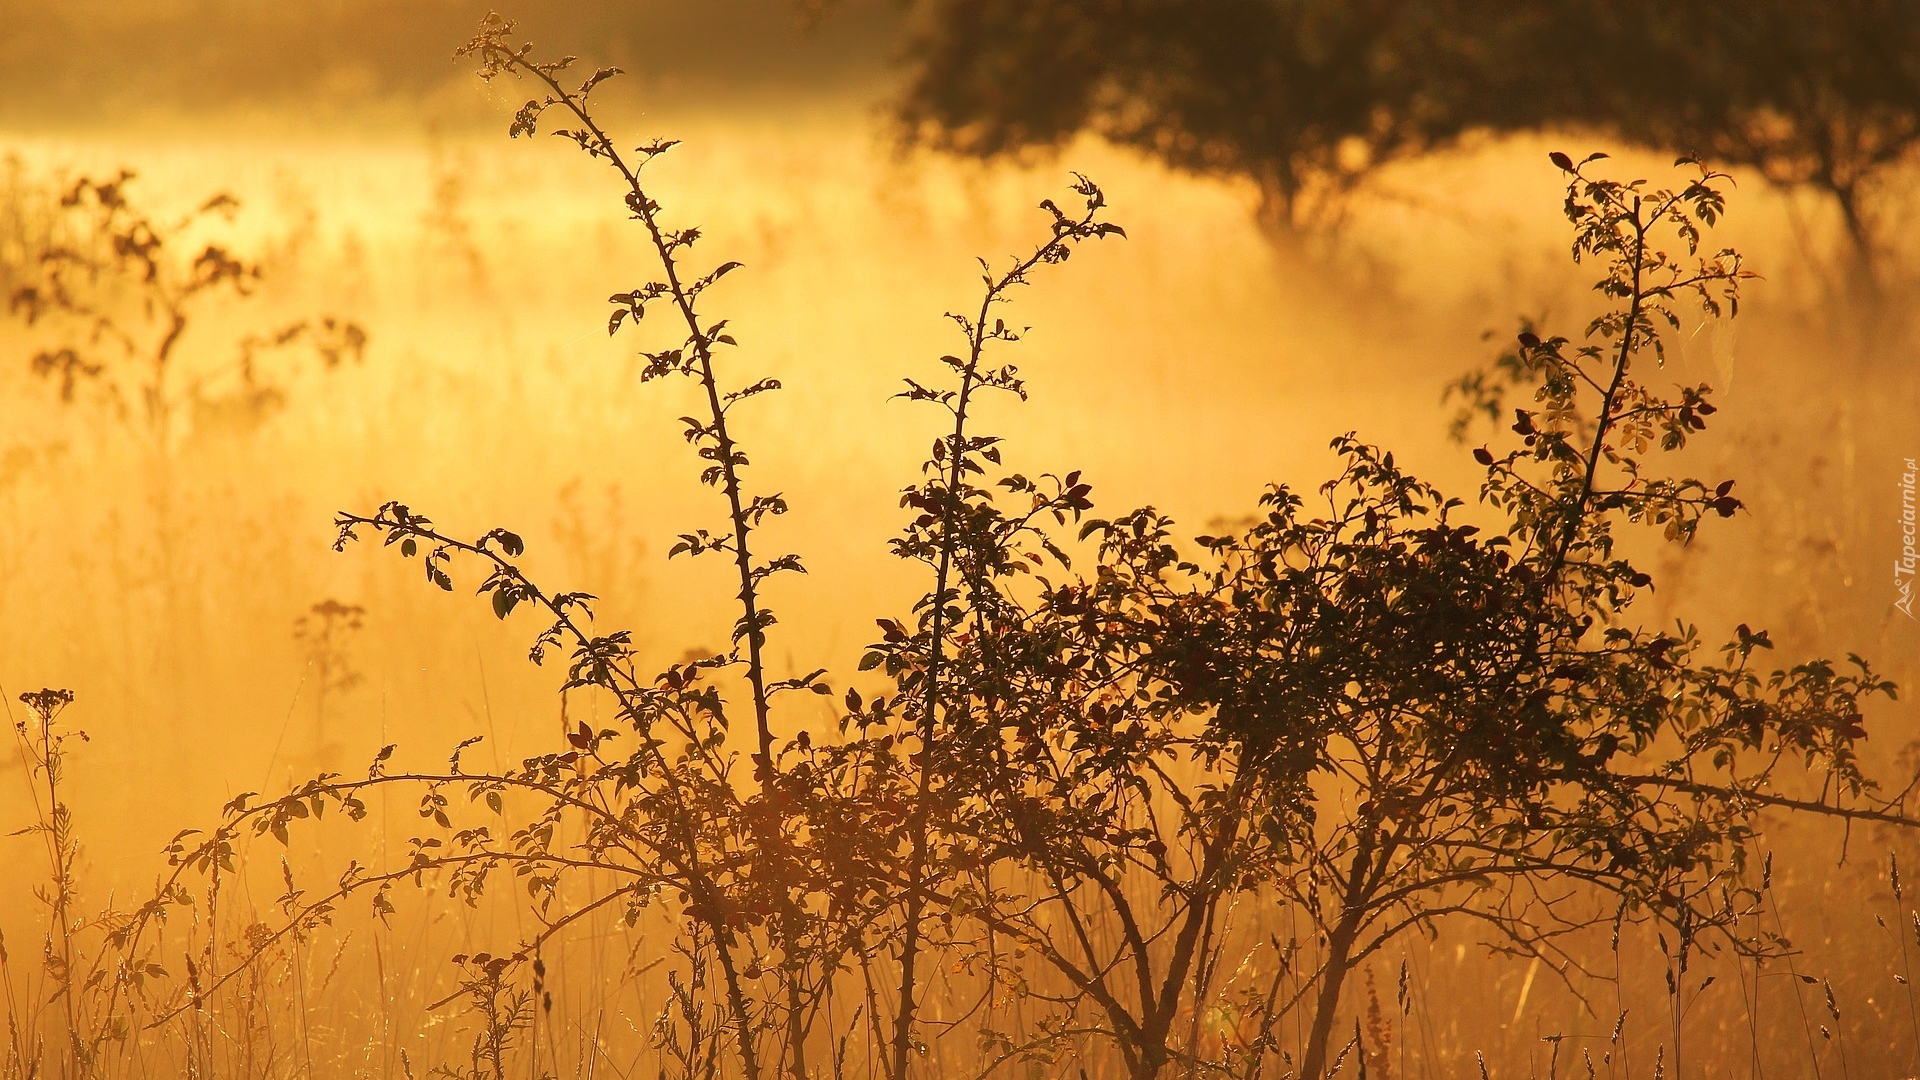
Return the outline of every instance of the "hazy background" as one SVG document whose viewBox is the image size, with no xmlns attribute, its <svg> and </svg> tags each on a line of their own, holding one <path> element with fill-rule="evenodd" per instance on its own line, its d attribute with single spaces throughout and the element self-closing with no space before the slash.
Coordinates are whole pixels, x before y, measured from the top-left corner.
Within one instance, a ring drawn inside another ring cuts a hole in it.
<svg viewBox="0 0 1920 1080">
<path fill-rule="evenodd" d="M 722 642 L 724 568 L 663 559 L 675 535 L 721 518 L 678 434 L 688 386 L 639 384 L 632 334 L 607 339 L 605 296 L 647 281 L 649 253 L 626 224 L 613 178 L 559 141 L 505 139 L 522 87 L 483 87 L 450 55 L 488 5 L 451 0 L 258 2 L 0 2 L 0 121 L 7 291 L 24 278 L 25 237 L 74 178 L 133 168 L 142 205 L 174 213 L 230 190 L 243 210 L 209 231 L 264 265 L 257 296 L 208 305 L 182 344 L 181 381 L 218 389 L 239 337 L 323 312 L 355 319 L 370 335 L 363 361 L 330 371 L 296 349 L 270 365 L 284 405 L 249 416 L 193 415 L 168 443 L 170 525 L 157 515 L 153 455 L 134 422 L 84 398 L 69 405 L 26 365 L 36 339 L 17 319 L 0 322 L 0 686 L 7 698 L 44 685 L 72 687 L 91 742 L 76 759 L 76 806 L 100 892 L 150 881 L 159 843 L 235 794 L 329 767 L 354 772 L 385 742 L 423 764 L 472 732 L 505 761 L 547 744 L 559 713 L 556 673 L 526 663 L 531 621 L 496 622 L 459 574 L 451 597 L 420 581 L 417 565 L 364 546 L 332 554 L 331 513 L 401 499 L 461 535 L 504 524 L 525 536 L 537 580 L 602 595 L 601 625 L 632 627 L 650 663 Z M 1247 512 L 1267 481 L 1316 486 L 1329 467 L 1328 438 L 1353 428 L 1469 498 L 1477 469 L 1448 437 L 1443 385 L 1491 357 L 1526 315 L 1573 336 L 1591 312 L 1590 271 L 1568 264 L 1560 185 L 1545 152 L 1620 149 L 1635 174 L 1665 178 L 1670 160 L 1579 129 L 1489 138 L 1389 167 L 1357 195 L 1340 231 L 1288 242 L 1255 225 L 1260 193 L 1242 180 L 1185 174 L 1090 137 L 988 163 L 899 148 L 890 117 L 915 13 L 900 4 L 847 2 L 813 14 L 780 0 L 653 0 L 640 4 L 520 4 L 511 13 L 542 48 L 628 69 L 605 89 L 605 120 L 619 140 L 684 139 L 651 175 L 669 220 L 706 229 L 698 257 L 746 263 L 708 302 L 741 341 L 731 381 L 774 375 L 787 387 L 737 414 L 757 482 L 795 505 L 763 541 L 802 553 L 812 573 L 780 583 L 777 667 L 848 674 L 878 615 L 898 615 L 916 580 L 885 555 L 901 489 L 933 435 L 933 415 L 887 397 L 957 341 L 941 313 L 975 304 L 975 258 L 1029 249 L 1074 168 L 1099 180 L 1130 239 L 1090 247 L 1020 296 L 1012 318 L 1034 328 L 1017 355 L 1034 400 L 990 412 L 1019 470 L 1086 470 L 1101 509 L 1160 504 L 1193 529 Z M 1893 258 L 1877 303 L 1847 293 L 1839 218 L 1830 205 L 1738 171 L 1730 218 L 1714 241 L 1739 246 L 1761 274 L 1736 325 L 1691 336 L 1669 357 L 1675 380 L 1713 382 L 1723 410 L 1685 466 L 1736 480 L 1750 512 L 1708 525 L 1690 552 L 1655 555 L 1658 619 L 1694 619 L 1715 639 L 1737 621 L 1771 627 L 1783 659 L 1860 652 L 1905 686 L 1920 677 L 1920 627 L 1892 608 L 1901 458 L 1920 454 L 1912 259 Z M 340 659 L 359 680 L 320 693 L 315 655 L 294 624 L 328 598 L 366 608 Z M 1920 735 L 1905 700 L 1872 716 L 1873 745 L 1890 761 Z M 1914 203 L 1909 179 L 1885 195 L 1886 235 L 1903 244 Z M 19 765 L 0 763 L 0 828 L 24 807 Z M 1814 895 L 1841 879 L 1818 857 L 1794 869 Z"/>
</svg>

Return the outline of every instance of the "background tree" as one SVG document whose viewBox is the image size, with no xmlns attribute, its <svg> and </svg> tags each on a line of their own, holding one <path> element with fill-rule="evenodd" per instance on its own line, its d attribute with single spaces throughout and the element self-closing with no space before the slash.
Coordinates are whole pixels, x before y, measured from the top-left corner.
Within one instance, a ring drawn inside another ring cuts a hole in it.
<svg viewBox="0 0 1920 1080">
<path fill-rule="evenodd" d="M 1920 10 L 1897 0 L 1847 0 L 1816 4 L 1765 0 L 1757 4 L 1695 3 L 1673 6 L 1645 3 L 1635 13 L 1650 49 L 1636 50 L 1646 58 L 1633 68 L 1634 39 L 1614 32 L 1615 61 L 1638 76 L 1606 111 L 1586 118 L 1645 145 L 1684 151 L 1757 171 L 1777 184 L 1810 188 L 1831 198 L 1855 247 L 1863 282 L 1871 288 L 1874 260 L 1889 236 L 1872 196 L 1894 168 L 1911 163 L 1920 135 Z"/>
<path fill-rule="evenodd" d="M 965 154 L 992 155 L 1057 146 L 1083 130 L 1142 150 L 1180 169 L 1249 178 L 1260 191 L 1262 220 L 1281 229 L 1326 223 L 1337 218 L 1341 196 L 1384 164 L 1453 144 L 1465 135 L 1576 127 L 1604 131 L 1644 145 L 1754 168 L 1779 183 L 1807 186 L 1832 198 L 1861 254 L 1872 252 L 1874 219 L 1864 202 L 1880 176 L 1909 157 L 1920 134 L 1920 10 L 1899 0 L 1687 2 L 1552 0 L 1515 4 L 1484 0 L 1224 0 L 1198 5 L 1175 0 L 926 0 L 899 117 L 909 138 Z"/>
</svg>

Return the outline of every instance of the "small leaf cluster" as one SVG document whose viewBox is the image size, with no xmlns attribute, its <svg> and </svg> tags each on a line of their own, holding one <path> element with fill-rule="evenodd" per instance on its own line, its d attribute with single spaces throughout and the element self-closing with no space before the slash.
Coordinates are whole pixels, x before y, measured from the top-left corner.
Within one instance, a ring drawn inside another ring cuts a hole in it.
<svg viewBox="0 0 1920 1080">
<path fill-rule="evenodd" d="M 109 177 L 81 177 L 58 200 L 69 235 L 38 252 L 37 278 L 17 288 L 8 300 L 8 311 L 39 332 L 45 342 L 28 361 L 31 372 L 56 384 L 59 399 L 67 404 L 91 393 L 121 417 L 135 417 L 164 449 L 173 437 L 174 416 L 185 404 L 203 410 L 234 406 L 256 415 L 279 407 L 285 394 L 259 371 L 261 354 L 307 342 L 328 370 L 361 358 L 369 340 L 362 326 L 332 315 L 294 321 L 272 332 L 243 334 L 231 364 L 202 364 L 183 375 L 179 355 L 201 311 L 215 296 L 250 297 L 262 276 L 262 268 L 215 240 L 199 240 L 209 222 L 232 219 L 240 204 L 231 194 L 217 193 L 186 214 L 168 220 L 146 209 L 132 195 L 136 174 L 124 169 Z"/>
</svg>

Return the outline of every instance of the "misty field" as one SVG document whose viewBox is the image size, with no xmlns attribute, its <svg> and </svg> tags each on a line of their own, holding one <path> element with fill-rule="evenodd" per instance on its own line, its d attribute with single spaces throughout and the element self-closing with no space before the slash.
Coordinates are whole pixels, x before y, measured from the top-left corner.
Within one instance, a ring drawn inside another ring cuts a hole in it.
<svg viewBox="0 0 1920 1080">
<path fill-rule="evenodd" d="M 1274 191 L 1080 132 L 1054 152 L 979 158 L 902 145 L 875 106 L 883 75 L 832 80 L 753 37 L 772 74 L 827 87 L 808 97 L 605 68 L 591 40 L 562 40 L 489 16 L 445 81 L 361 107 L 350 79 L 305 105 L 9 122 L 0 191 L 0 687 L 17 747 L 0 760 L 0 1076 L 911 1078 L 1906 1076 L 1920 1071 L 1920 881 L 1918 629 L 1901 601 L 1920 413 L 1910 175 L 1881 182 L 1871 273 L 1833 200 L 1714 158 L 1678 160 L 1591 126 L 1483 136 L 1385 164 L 1338 199 L 1338 221 L 1276 221 Z M 418 32 L 443 57 L 475 30 L 469 13 L 434 10 Z"/>
</svg>

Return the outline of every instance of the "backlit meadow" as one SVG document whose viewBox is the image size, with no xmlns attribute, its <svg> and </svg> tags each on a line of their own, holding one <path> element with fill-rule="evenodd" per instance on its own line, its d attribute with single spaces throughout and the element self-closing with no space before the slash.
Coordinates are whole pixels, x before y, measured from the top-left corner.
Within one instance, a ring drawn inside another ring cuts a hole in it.
<svg viewBox="0 0 1920 1080">
<path fill-rule="evenodd" d="M 1083 133 L 1055 152 L 978 160 L 900 144 L 887 63 L 822 75 L 888 18 L 864 8 L 755 11 L 758 79 L 672 62 L 541 11 L 514 28 L 449 3 L 418 36 L 447 71 L 396 89 L 329 75 L 297 91 L 159 90 L 146 105 L 10 113 L 0 209 L 0 680 L 19 748 L 0 765 L 5 1077 L 146 1075 L 1107 1077 L 1904 1075 L 1920 1066 L 1913 914 L 1916 626 L 1897 608 L 1903 477 L 1919 453 L 1909 176 L 1884 180 L 1871 287 L 1832 201 L 1720 161 L 1680 162 L 1591 126 L 1485 136 L 1386 166 L 1345 196 L 1337 223 L 1276 224 L 1258 184 L 1185 171 Z M 726 29 L 676 14 L 659 27 L 725 53 Z"/>
</svg>

